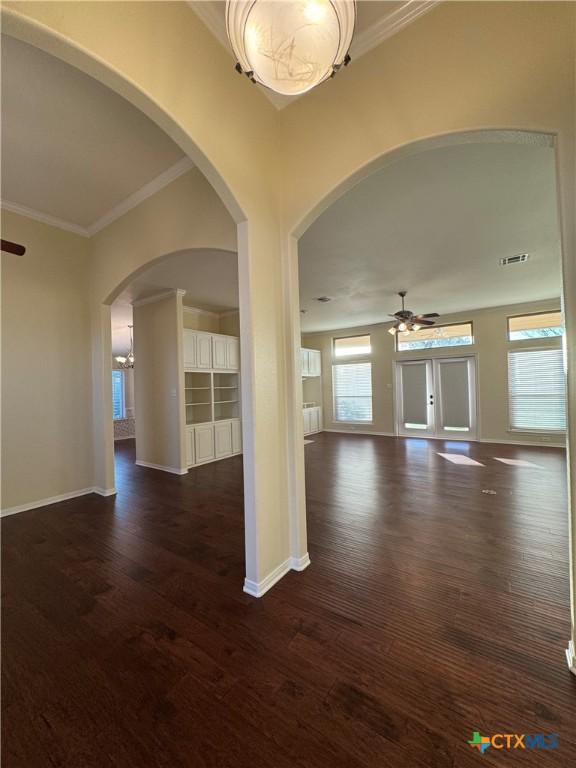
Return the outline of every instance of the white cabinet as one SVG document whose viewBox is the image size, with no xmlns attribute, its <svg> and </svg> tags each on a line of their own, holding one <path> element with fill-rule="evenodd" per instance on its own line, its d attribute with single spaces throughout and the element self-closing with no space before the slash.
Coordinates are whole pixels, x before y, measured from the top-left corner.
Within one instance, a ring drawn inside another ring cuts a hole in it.
<svg viewBox="0 0 576 768">
<path fill-rule="evenodd" d="M 316 433 L 322 431 L 322 409 L 318 405 L 313 407 L 305 408 L 303 410 L 303 426 L 305 435 Z"/>
<path fill-rule="evenodd" d="M 240 352 L 239 339 L 234 337 L 197 331 L 184 328 L 184 368 L 189 369 L 196 369 L 228 371 L 239 371 L 240 365 Z"/>
<path fill-rule="evenodd" d="M 239 340 L 235 337 L 222 336 L 218 335 L 213 335 L 213 368 L 217 370 L 224 370 L 239 371 Z"/>
<path fill-rule="evenodd" d="M 194 441 L 194 427 L 187 427 L 185 436 L 186 446 L 186 464 L 188 467 L 193 466 L 195 462 Z"/>
<path fill-rule="evenodd" d="M 227 341 L 226 337 L 213 335 L 212 338 L 212 344 L 213 366 L 214 369 L 228 369 L 227 360 Z"/>
<path fill-rule="evenodd" d="M 221 458 L 232 454 L 232 422 L 221 422 L 214 425 L 215 445 L 215 458 Z"/>
<path fill-rule="evenodd" d="M 200 369 L 212 369 L 212 334 L 200 333 L 196 332 L 197 342 L 196 367 Z"/>
<path fill-rule="evenodd" d="M 319 377 L 321 374 L 321 352 L 318 350 L 308 350 L 309 358 L 309 377 Z"/>
<path fill-rule="evenodd" d="M 184 328 L 183 341 L 184 368 L 197 368 L 197 334 L 193 331 Z"/>
<path fill-rule="evenodd" d="M 214 430 L 212 423 L 194 427 L 194 445 L 195 463 L 198 464 L 215 459 Z"/>
<path fill-rule="evenodd" d="M 320 431 L 320 410 L 318 407 L 310 408 L 310 433 L 316 433 Z"/>
<path fill-rule="evenodd" d="M 240 360 L 239 339 L 235 337 L 225 337 L 226 341 L 226 355 L 227 369 L 230 370 L 238 371 L 240 366 Z"/>
<path fill-rule="evenodd" d="M 234 420 L 231 422 L 232 428 L 232 451 L 235 455 L 242 452 L 242 445 L 241 424 L 240 420 Z"/>
<path fill-rule="evenodd" d="M 302 377 L 319 377 L 321 374 L 321 352 L 317 350 L 302 348 L 300 349 L 301 371 Z"/>
</svg>

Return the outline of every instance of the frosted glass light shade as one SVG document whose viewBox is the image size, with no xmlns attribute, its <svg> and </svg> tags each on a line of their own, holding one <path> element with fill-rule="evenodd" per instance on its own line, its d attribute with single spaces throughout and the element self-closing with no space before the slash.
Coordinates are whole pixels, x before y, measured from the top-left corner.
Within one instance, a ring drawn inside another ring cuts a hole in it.
<svg viewBox="0 0 576 768">
<path fill-rule="evenodd" d="M 226 21 L 228 36 L 241 70 L 252 79 L 278 93 L 290 96 L 303 94 L 334 74 L 341 66 L 349 61 L 348 52 L 353 35 L 356 11 L 355 0 L 226 0 Z"/>
</svg>

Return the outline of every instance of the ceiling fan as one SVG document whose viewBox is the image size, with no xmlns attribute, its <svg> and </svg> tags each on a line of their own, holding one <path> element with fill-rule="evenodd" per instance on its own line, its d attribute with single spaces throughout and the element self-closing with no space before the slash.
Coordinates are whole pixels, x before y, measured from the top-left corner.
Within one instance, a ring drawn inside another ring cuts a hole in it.
<svg viewBox="0 0 576 768">
<path fill-rule="evenodd" d="M 423 327 L 428 326 L 433 326 L 436 322 L 430 318 L 439 318 L 439 313 L 432 313 L 416 315 L 410 310 L 405 309 L 405 297 L 408 291 L 401 291 L 397 294 L 401 297 L 402 303 L 402 309 L 389 316 L 396 318 L 394 324 L 388 331 L 394 336 L 397 332 L 408 333 L 419 330 Z"/>
</svg>

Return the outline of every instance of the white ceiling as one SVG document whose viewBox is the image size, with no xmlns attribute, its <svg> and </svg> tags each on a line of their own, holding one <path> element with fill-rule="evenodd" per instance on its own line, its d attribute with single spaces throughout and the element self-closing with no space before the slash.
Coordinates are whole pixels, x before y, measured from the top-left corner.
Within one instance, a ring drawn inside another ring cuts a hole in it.
<svg viewBox="0 0 576 768">
<path fill-rule="evenodd" d="M 560 251 L 556 204 L 554 150 L 543 146 L 489 143 L 464 145 L 428 151 L 398 161 L 365 180 L 337 201 L 313 223 L 299 242 L 301 308 L 308 310 L 301 317 L 303 331 L 320 331 L 384 322 L 399 306 L 398 291 L 408 289 L 407 307 L 417 312 L 448 313 L 556 297 L 560 296 Z M 518 266 L 500 267 L 499 258 L 529 252 L 530 261 Z M 317 296 L 333 297 L 330 303 L 318 303 Z"/>
<path fill-rule="evenodd" d="M 125 354 L 129 345 L 129 332 L 127 327 L 132 321 L 132 302 L 173 289 L 185 289 L 184 305 L 215 312 L 223 312 L 238 308 L 238 277 L 237 254 L 219 250 L 196 250 L 181 252 L 164 259 L 136 277 L 117 299 L 112 306 L 112 338 L 113 354 Z"/>
<path fill-rule="evenodd" d="M 399 31 L 435 6 L 440 0 L 356 0 L 357 15 L 354 35 L 350 52 L 353 61 L 381 43 L 386 39 Z M 225 12 L 226 0 L 188 0 L 189 5 L 204 22 L 229 53 L 233 55 L 226 33 Z M 256 86 L 279 110 L 299 97 L 289 97 L 280 95 L 260 86 Z"/>
<path fill-rule="evenodd" d="M 66 63 L 27 44 L 3 34 L 2 39 L 2 198 L 8 203 L 57 220 L 84 234 L 94 225 L 129 198 L 171 168 L 186 170 L 191 166 L 177 145 L 140 111 L 105 86 Z"/>
</svg>

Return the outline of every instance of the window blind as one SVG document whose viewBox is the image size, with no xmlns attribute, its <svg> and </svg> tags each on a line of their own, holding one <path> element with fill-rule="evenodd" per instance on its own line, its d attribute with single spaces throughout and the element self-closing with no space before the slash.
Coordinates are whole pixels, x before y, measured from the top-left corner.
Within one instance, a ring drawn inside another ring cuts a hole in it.
<svg viewBox="0 0 576 768">
<path fill-rule="evenodd" d="M 357 363 L 333 364 L 333 384 L 335 420 L 341 422 L 372 422 L 372 394 L 371 363 L 367 362 Z"/>
<path fill-rule="evenodd" d="M 545 350 L 520 350 L 510 351 L 508 355 L 508 373 L 510 424 L 512 429 L 535 431 L 564 431 L 566 427 L 566 402 L 563 357 L 562 349 L 556 348 Z"/>
<path fill-rule="evenodd" d="M 122 419 L 125 417 L 124 384 L 124 378 L 123 371 L 117 369 L 112 371 L 112 393 L 113 415 L 113 420 Z"/>
</svg>

